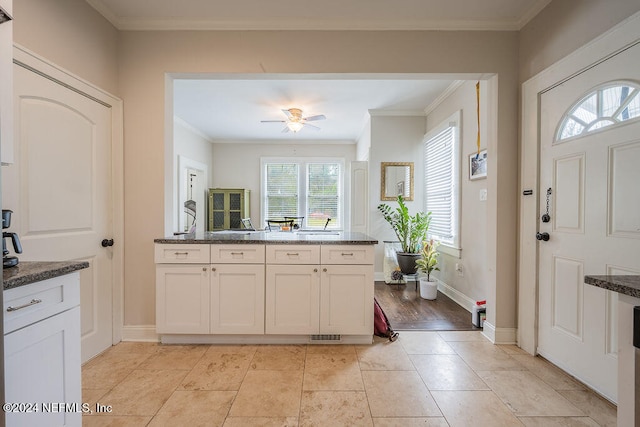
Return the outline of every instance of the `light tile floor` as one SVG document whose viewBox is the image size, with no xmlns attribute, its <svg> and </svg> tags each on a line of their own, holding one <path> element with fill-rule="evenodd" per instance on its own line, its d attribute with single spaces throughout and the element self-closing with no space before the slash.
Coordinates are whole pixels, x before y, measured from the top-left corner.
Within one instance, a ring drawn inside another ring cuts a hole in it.
<svg viewBox="0 0 640 427">
<path fill-rule="evenodd" d="M 373 345 L 271 345 L 267 346 L 215 345 L 170 346 L 150 343 L 122 342 L 86 364 L 82 369 L 83 401 L 95 408 L 96 403 L 113 407 L 111 413 L 84 415 L 83 426 L 455 426 L 616 426 L 616 408 L 574 379 L 543 359 L 531 356 L 514 346 L 491 345 L 479 332 L 402 332 L 395 343 L 377 337 Z"/>
</svg>

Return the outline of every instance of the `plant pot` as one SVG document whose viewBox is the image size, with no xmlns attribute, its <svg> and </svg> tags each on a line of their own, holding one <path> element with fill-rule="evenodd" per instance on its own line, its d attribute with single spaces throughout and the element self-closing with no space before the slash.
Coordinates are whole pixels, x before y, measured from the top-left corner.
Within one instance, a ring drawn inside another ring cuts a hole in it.
<svg viewBox="0 0 640 427">
<path fill-rule="evenodd" d="M 396 256 L 400 270 L 405 274 L 416 274 L 417 268 L 416 261 L 421 257 L 421 253 L 411 253 L 397 252 Z"/>
<path fill-rule="evenodd" d="M 420 288 L 420 297 L 424 299 L 431 300 L 435 300 L 437 297 L 437 281 L 428 281 L 426 277 L 419 278 Z"/>
</svg>

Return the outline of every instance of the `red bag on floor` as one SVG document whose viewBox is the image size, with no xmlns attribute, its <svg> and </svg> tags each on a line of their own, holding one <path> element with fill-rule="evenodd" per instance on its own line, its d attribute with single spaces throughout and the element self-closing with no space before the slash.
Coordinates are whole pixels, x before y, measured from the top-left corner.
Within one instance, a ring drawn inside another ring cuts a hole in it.
<svg viewBox="0 0 640 427">
<path fill-rule="evenodd" d="M 395 341 L 398 337 L 398 333 L 393 331 L 386 315 L 375 298 L 374 299 L 374 334 L 377 336 L 387 338 L 391 341 Z"/>
</svg>

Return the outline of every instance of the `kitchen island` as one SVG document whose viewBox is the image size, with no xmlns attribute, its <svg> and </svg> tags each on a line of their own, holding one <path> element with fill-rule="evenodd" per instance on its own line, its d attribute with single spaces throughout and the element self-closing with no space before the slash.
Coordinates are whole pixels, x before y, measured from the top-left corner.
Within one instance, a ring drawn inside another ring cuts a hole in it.
<svg viewBox="0 0 640 427">
<path fill-rule="evenodd" d="M 640 425 L 640 348 L 634 347 L 634 334 L 640 334 L 640 325 L 635 326 L 634 307 L 640 307 L 640 275 L 601 275 L 599 276 L 585 276 L 585 283 L 600 288 L 618 293 L 617 315 L 618 319 L 618 351 L 617 355 L 618 363 L 618 387 L 617 426 L 635 426 Z"/>
<path fill-rule="evenodd" d="M 156 286 L 156 330 L 163 343 L 370 343 L 373 336 L 374 246 L 378 241 L 361 233 L 315 230 L 288 232 L 271 232 L 239 230 L 172 236 L 155 240 Z"/>
</svg>

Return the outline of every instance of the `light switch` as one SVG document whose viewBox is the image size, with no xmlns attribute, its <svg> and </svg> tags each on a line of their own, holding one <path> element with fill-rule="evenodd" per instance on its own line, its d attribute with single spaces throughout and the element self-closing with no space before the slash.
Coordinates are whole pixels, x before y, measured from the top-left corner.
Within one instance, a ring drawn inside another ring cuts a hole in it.
<svg viewBox="0 0 640 427">
<path fill-rule="evenodd" d="M 487 189 L 481 189 L 479 193 L 479 197 L 480 201 L 486 201 L 487 199 Z"/>
</svg>

